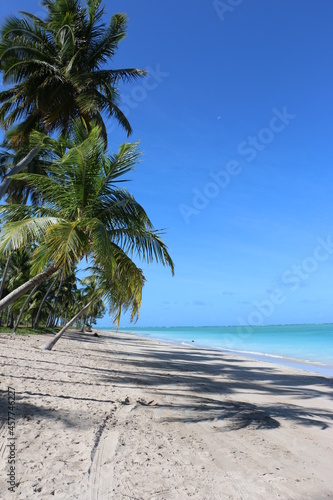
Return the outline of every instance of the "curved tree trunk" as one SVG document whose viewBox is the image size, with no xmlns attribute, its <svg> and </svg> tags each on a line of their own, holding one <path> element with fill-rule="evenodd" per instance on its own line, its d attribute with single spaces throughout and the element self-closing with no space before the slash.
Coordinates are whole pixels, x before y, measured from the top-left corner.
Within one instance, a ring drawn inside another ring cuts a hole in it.
<svg viewBox="0 0 333 500">
<path fill-rule="evenodd" d="M 3 291 L 4 285 L 6 278 L 10 263 L 11 257 L 11 255 L 9 255 L 7 259 L 3 275 L 1 282 L 0 289 L 0 299 L 1 299 Z"/>
<path fill-rule="evenodd" d="M 12 308 L 8 307 L 7 316 L 6 323 L 6 327 L 9 327 L 10 313 L 10 309 Z"/>
<path fill-rule="evenodd" d="M 36 285 L 32 290 L 25 301 L 22 307 L 21 308 L 17 321 L 14 327 L 13 333 L 15 334 L 20 322 L 22 316 L 25 308 L 29 302 L 31 298 L 37 289 L 39 285 Z"/>
<path fill-rule="evenodd" d="M 12 180 L 9 176 L 20 173 L 38 154 L 40 150 L 40 145 L 38 145 L 33 148 L 29 153 L 12 168 L 8 174 L 4 177 L 0 186 L 0 198 L 1 198 L 5 195 L 6 191 Z"/>
<path fill-rule="evenodd" d="M 33 288 L 46 280 L 51 276 L 57 271 L 58 271 L 58 267 L 51 265 L 44 271 L 32 278 L 22 285 L 17 288 L 0 301 L 0 312 L 14 302 L 23 295 L 29 291 Z"/>
<path fill-rule="evenodd" d="M 71 325 L 89 308 L 93 301 L 90 301 L 86 306 L 69 321 L 59 332 L 50 342 L 41 346 L 41 349 L 46 350 L 51 350 L 56 343 Z"/>
<path fill-rule="evenodd" d="M 47 290 L 42 300 L 36 316 L 34 324 L 34 328 L 37 328 L 40 315 L 44 304 L 49 294 L 55 283 L 58 278 L 58 276 L 56 276 Z"/>
<path fill-rule="evenodd" d="M 13 329 L 14 325 L 14 314 L 12 310 L 10 316 L 10 321 L 9 328 L 12 329 Z"/>
<path fill-rule="evenodd" d="M 58 321 L 56 321 L 57 303 L 57 302 L 63 282 L 64 274 L 62 273 L 60 282 L 55 298 L 53 306 L 53 311 L 54 311 L 53 315 L 51 311 L 51 315 L 49 319 L 48 320 L 49 325 L 48 326 L 52 327 L 57 326 Z"/>
<path fill-rule="evenodd" d="M 45 326 L 48 327 L 50 326 L 51 318 L 51 313 L 50 311 L 47 319 L 46 324 Z"/>
</svg>

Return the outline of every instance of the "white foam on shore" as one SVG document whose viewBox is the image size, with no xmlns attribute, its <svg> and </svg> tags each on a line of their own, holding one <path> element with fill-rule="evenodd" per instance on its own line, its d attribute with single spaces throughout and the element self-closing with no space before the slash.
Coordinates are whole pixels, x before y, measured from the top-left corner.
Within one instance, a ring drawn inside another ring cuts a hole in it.
<svg viewBox="0 0 333 500">
<path fill-rule="evenodd" d="M 236 356 L 245 357 L 252 360 L 270 362 L 270 363 L 285 366 L 290 366 L 294 368 L 309 372 L 309 373 L 322 375 L 326 377 L 333 377 L 333 365 L 323 363 L 318 361 L 291 357 L 257 351 L 232 349 L 228 348 L 205 345 L 200 342 L 199 344 L 194 341 L 183 341 L 175 339 L 169 339 L 158 336 L 158 332 L 144 331 L 133 331 L 119 330 L 119 333 L 127 334 L 167 344 L 178 345 L 194 349 L 201 349 L 233 354 Z"/>
</svg>

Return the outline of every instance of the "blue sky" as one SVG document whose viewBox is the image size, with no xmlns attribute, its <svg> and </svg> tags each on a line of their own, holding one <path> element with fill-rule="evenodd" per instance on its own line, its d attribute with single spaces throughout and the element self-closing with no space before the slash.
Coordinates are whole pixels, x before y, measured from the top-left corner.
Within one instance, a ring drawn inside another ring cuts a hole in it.
<svg viewBox="0 0 333 500">
<path fill-rule="evenodd" d="M 161 266 L 143 266 L 147 280 L 138 326 L 263 324 L 332 322 L 333 313 L 333 237 L 332 160 L 333 72 L 331 58 L 333 43 L 331 24 L 333 4 L 325 0 L 230 0 L 216 2 L 204 0 L 173 2 L 146 0 L 106 0 L 107 13 L 126 12 L 129 17 L 128 36 L 120 45 L 114 61 L 115 68 L 132 66 L 150 69 L 150 77 L 123 88 L 123 106 L 134 130 L 132 141 L 140 139 L 143 159 L 136 169 L 128 186 L 147 211 L 156 227 L 166 229 L 165 239 L 175 263 L 175 276 Z M 13 1 L 0 7 L 0 16 L 23 9 L 42 15 L 43 9 L 33 0 Z M 109 149 L 116 149 L 127 137 L 109 122 Z M 98 326 L 110 326 L 110 320 L 105 317 Z M 124 316 L 121 326 L 129 326 L 129 320 Z"/>
</svg>

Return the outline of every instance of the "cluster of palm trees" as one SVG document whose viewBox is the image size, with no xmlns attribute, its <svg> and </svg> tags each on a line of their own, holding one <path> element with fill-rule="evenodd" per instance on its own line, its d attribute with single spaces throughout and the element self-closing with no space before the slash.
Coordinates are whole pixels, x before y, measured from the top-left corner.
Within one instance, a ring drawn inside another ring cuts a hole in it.
<svg viewBox="0 0 333 500">
<path fill-rule="evenodd" d="M 43 348 L 50 349 L 69 326 L 83 318 L 83 328 L 102 315 L 106 304 L 114 320 L 118 322 L 123 311 L 130 311 L 133 320 L 138 317 L 145 277 L 137 262 L 159 262 L 173 269 L 173 263 L 159 231 L 155 230 L 145 210 L 123 186 L 124 175 L 130 173 L 140 156 L 137 143 L 123 143 L 115 154 L 108 151 L 106 119 L 116 119 L 129 136 L 132 128 L 120 108 L 119 82 L 125 82 L 144 76 L 146 72 L 135 68 L 112 69 L 108 67 L 119 44 L 126 34 L 126 15 L 115 13 L 108 24 L 104 23 L 104 11 L 100 0 L 86 0 L 84 6 L 80 0 L 42 0 L 48 14 L 44 20 L 24 11 L 20 17 L 9 16 L 3 24 L 0 34 L 0 69 L 6 89 L 0 92 L 0 124 L 5 134 L 0 157 L 0 196 L 4 201 L 0 208 L 1 229 L 0 240 L 0 268 L 2 275 L 0 290 L 0 313 L 2 323 L 16 329 L 20 323 L 30 322 L 35 327 L 41 324 L 47 326 L 63 325 L 59 333 Z M 79 287 L 76 276 L 78 266 L 82 267 L 85 262 L 87 266 L 87 275 Z"/>
<path fill-rule="evenodd" d="M 30 293 L 21 297 L 0 313 L 0 325 L 11 329 L 15 332 L 20 324 L 33 328 L 38 328 L 40 324 L 48 328 L 52 328 L 66 324 L 67 318 L 75 314 L 77 307 L 84 303 L 90 292 L 89 283 L 89 276 L 81 279 L 79 288 L 75 268 L 73 272 L 65 277 L 63 273 L 58 273 L 48 281 L 43 282 L 38 286 L 33 288 Z M 22 248 L 10 254 L 6 259 L 2 254 L 0 261 L 0 270 L 2 277 L 0 288 L 0 298 L 4 296 L 29 280 L 31 265 L 31 252 L 26 248 Z M 99 308 L 95 315 L 84 320 L 91 328 L 94 322 L 104 311 L 104 305 L 102 299 L 96 304 Z"/>
</svg>

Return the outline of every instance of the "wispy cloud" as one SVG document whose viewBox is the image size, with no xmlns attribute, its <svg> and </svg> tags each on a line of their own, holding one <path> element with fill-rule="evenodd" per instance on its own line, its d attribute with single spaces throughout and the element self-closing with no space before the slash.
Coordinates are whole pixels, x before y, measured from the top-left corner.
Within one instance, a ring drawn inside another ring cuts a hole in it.
<svg viewBox="0 0 333 500">
<path fill-rule="evenodd" d="M 208 304 L 200 300 L 194 300 L 193 303 L 193 305 L 198 306 L 205 306 Z"/>
</svg>

